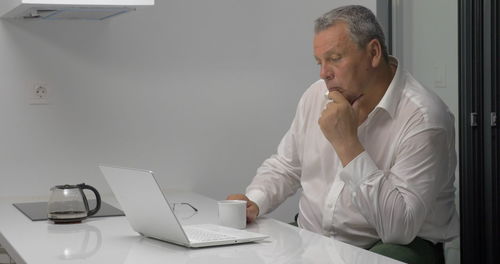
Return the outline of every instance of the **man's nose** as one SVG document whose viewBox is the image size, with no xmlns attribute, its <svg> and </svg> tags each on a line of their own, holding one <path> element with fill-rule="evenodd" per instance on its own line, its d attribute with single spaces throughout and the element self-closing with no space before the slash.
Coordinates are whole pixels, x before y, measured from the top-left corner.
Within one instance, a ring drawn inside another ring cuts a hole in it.
<svg viewBox="0 0 500 264">
<path fill-rule="evenodd" d="M 333 70 L 332 72 L 330 68 L 323 64 L 320 69 L 320 78 L 326 80 L 332 79 L 334 77 Z"/>
</svg>

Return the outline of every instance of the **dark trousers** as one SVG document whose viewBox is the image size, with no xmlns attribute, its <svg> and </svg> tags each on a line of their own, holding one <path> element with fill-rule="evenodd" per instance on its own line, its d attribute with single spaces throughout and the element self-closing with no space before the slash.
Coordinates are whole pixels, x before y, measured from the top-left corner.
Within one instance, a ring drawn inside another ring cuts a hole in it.
<svg viewBox="0 0 500 264">
<path fill-rule="evenodd" d="M 434 244 L 427 240 L 417 237 L 411 243 L 407 245 L 403 245 L 387 243 L 382 243 L 382 241 L 377 242 L 374 246 L 369 249 L 371 251 L 409 264 L 445 264 L 443 244 L 442 243 Z"/>
</svg>

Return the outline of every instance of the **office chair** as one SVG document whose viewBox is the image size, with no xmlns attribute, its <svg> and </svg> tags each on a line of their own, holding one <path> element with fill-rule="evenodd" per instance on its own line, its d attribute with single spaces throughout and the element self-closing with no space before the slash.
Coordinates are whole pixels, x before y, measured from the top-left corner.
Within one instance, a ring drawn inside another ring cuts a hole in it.
<svg viewBox="0 0 500 264">
<path fill-rule="evenodd" d="M 291 222 L 288 224 L 296 226 L 297 228 L 298 226 L 298 222 L 297 224 L 298 215 L 300 214 L 297 213 L 294 218 L 294 222 Z"/>
<path fill-rule="evenodd" d="M 8 254 L 6 250 L 1 246 L 3 245 L 0 245 L 0 264 L 15 264 L 11 258 Z M 8 259 L 8 262 L 2 262 L 7 259 Z"/>
</svg>

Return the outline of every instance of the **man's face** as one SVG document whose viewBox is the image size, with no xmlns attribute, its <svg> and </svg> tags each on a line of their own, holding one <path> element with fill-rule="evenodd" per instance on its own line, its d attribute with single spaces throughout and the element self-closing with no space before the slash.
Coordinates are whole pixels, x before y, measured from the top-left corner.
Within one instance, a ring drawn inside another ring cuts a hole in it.
<svg viewBox="0 0 500 264">
<path fill-rule="evenodd" d="M 352 41 L 346 23 L 340 22 L 316 34 L 314 38 L 314 55 L 317 62 L 320 66 L 320 76 L 325 82 L 329 91 L 339 91 L 352 105 L 359 99 L 366 95 L 367 91 L 366 87 L 369 82 L 370 76 L 370 57 L 367 50 L 359 47 Z"/>
</svg>

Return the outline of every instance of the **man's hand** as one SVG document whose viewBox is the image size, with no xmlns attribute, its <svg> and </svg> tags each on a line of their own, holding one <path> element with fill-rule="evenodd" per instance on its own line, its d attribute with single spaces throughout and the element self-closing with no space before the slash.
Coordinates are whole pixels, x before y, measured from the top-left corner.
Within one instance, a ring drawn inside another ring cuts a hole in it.
<svg viewBox="0 0 500 264">
<path fill-rule="evenodd" d="M 227 200 L 242 200 L 247 201 L 246 215 L 247 223 L 251 223 L 255 220 L 259 213 L 259 208 L 256 203 L 250 200 L 249 199 L 246 195 L 242 194 L 232 194 L 226 197 Z"/>
<path fill-rule="evenodd" d="M 325 109 L 324 109 L 318 122 L 321 129 L 327 140 L 331 143 L 344 166 L 365 150 L 359 141 L 357 134 L 357 129 L 359 124 L 358 119 L 358 114 L 356 110 L 358 101 L 352 106 L 346 98 L 340 93 L 336 91 L 329 92 L 329 98 L 333 100 L 332 102 L 328 103 Z"/>
</svg>

